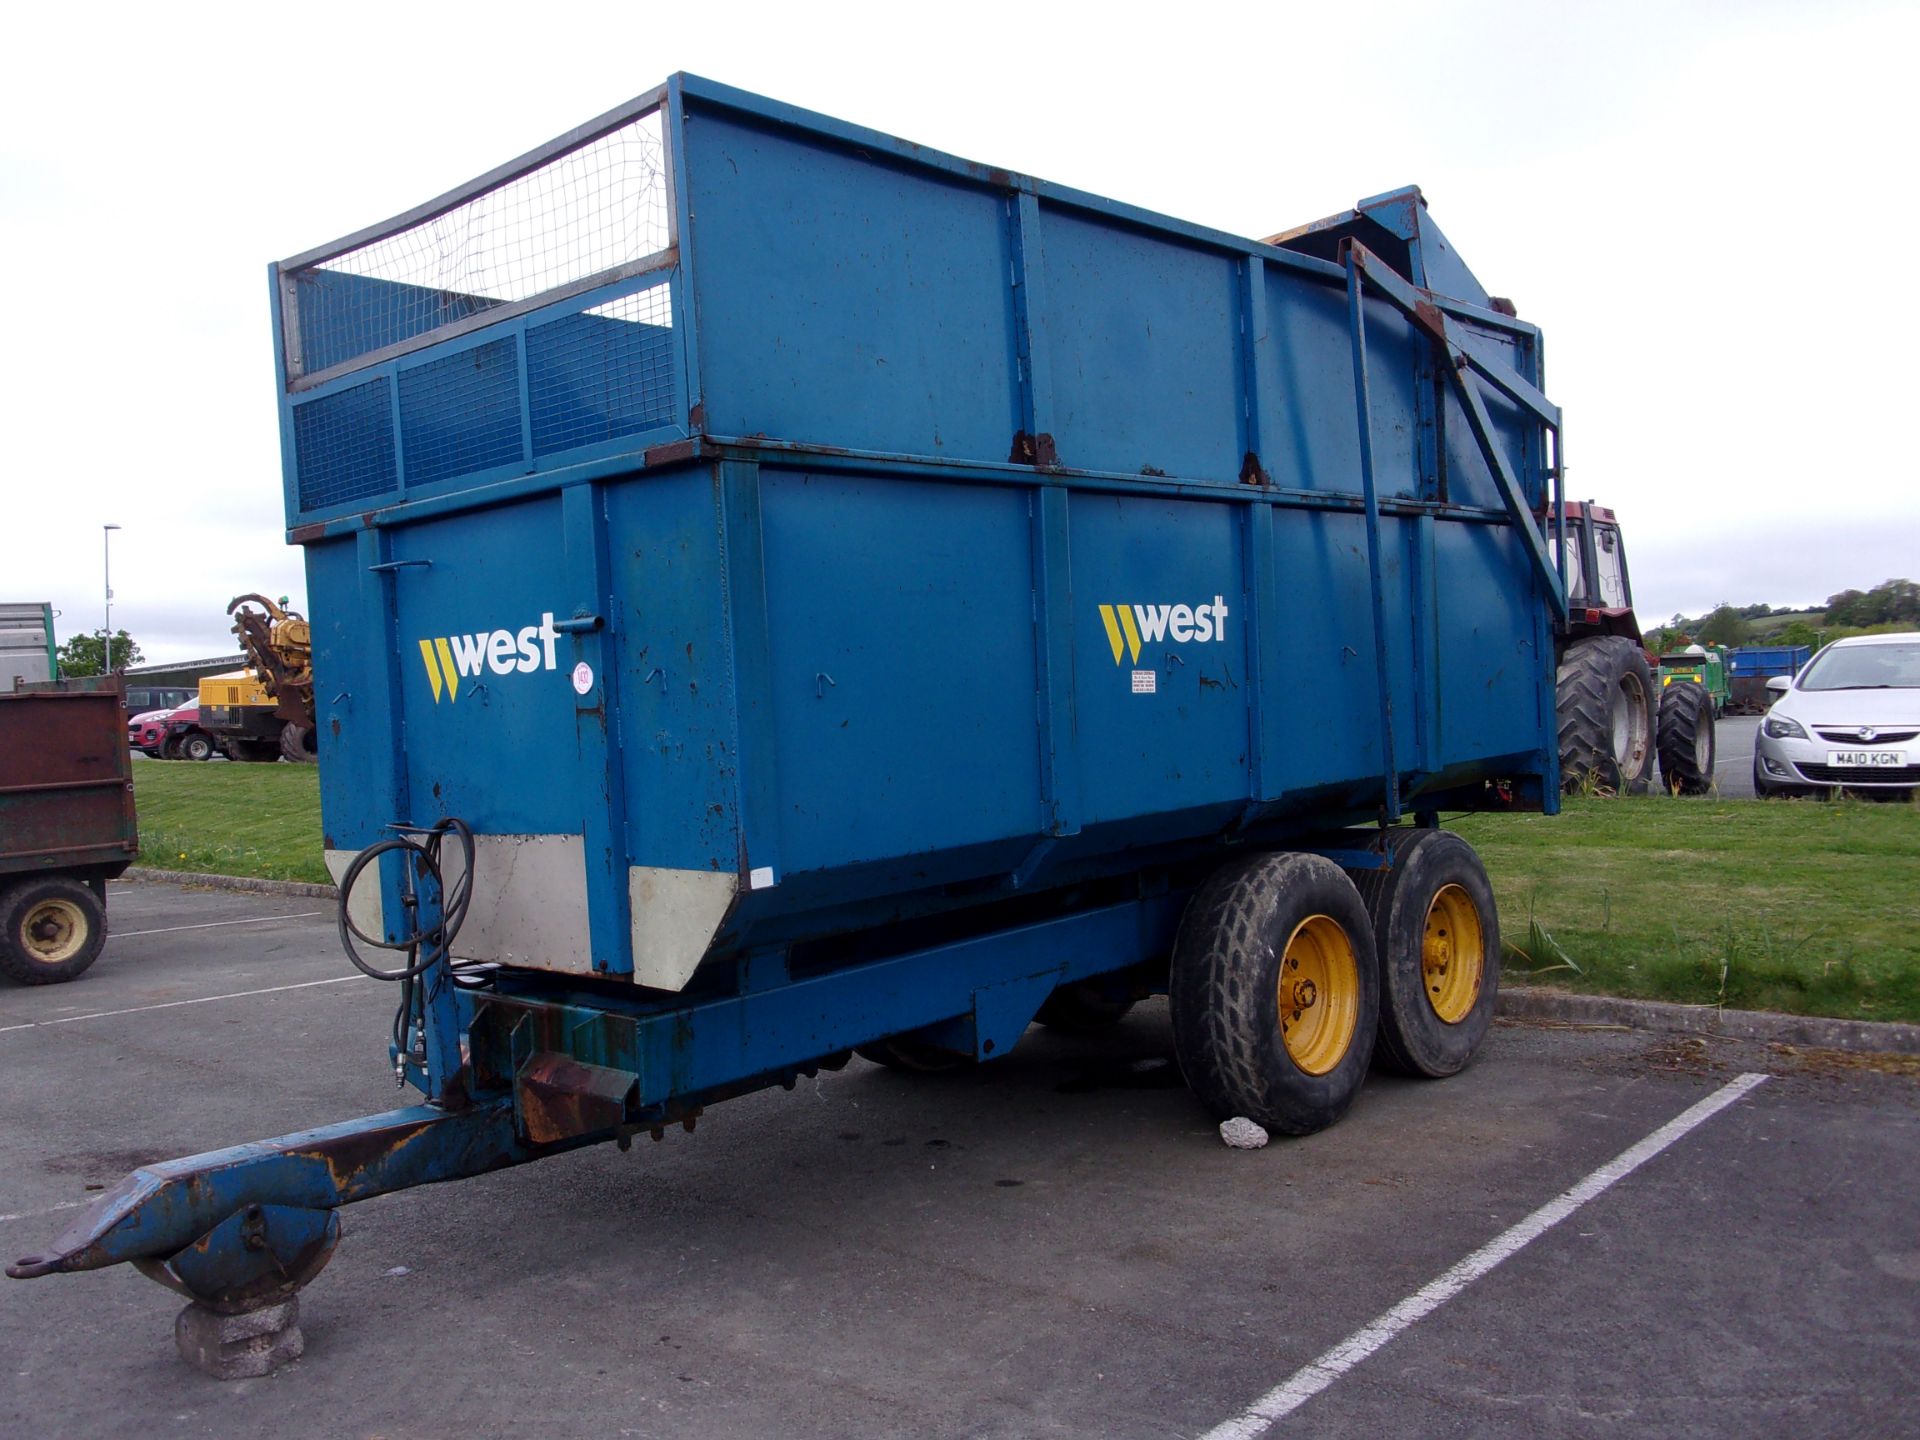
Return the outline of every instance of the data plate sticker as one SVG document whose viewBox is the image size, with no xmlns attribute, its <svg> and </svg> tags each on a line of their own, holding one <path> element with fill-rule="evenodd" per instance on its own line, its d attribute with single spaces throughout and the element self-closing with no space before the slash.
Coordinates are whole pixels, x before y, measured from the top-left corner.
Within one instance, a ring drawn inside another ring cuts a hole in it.
<svg viewBox="0 0 1920 1440">
<path fill-rule="evenodd" d="M 1829 750 L 1826 764 L 1835 768 L 1860 769 L 1902 768 L 1907 764 L 1906 752 L 1898 749 L 1847 749 L 1843 750 Z"/>
<path fill-rule="evenodd" d="M 1157 671 L 1137 669 L 1132 671 L 1131 680 L 1132 694 L 1153 694 L 1157 692 Z"/>
</svg>

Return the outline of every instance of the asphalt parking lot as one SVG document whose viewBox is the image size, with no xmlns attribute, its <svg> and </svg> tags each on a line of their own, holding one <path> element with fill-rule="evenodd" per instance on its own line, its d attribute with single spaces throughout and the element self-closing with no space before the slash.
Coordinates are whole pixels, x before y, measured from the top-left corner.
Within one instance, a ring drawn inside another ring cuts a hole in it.
<svg viewBox="0 0 1920 1440">
<path fill-rule="evenodd" d="M 1347 1119 L 1321 1135 L 1248 1153 L 1229 1151 L 1168 1069 L 1165 1009 L 1149 1005 L 1103 1041 L 1066 1043 L 1037 1031 L 1009 1058 L 958 1077 L 908 1078 L 865 1065 L 713 1109 L 696 1130 L 622 1154 L 610 1147 L 349 1208 L 339 1254 L 304 1296 L 305 1358 L 267 1379 L 221 1384 L 181 1365 L 170 1336 L 177 1299 L 129 1269 L 0 1284 L 0 1432 L 10 1435 L 649 1436 L 1738 1435 L 1911 1434 L 1920 1352 L 1920 1080 L 1828 1057 L 1698 1038 L 1501 1025 L 1475 1068 L 1440 1085 L 1374 1078 Z M 389 989 L 347 974 L 326 902 L 116 884 L 105 957 L 75 985 L 0 989 L 0 1057 L 8 1094 L 0 1136 L 0 1248 L 9 1259 L 44 1245 L 92 1191 L 140 1164 L 391 1107 L 398 1099 L 384 1061 Z M 1588 1197 L 1489 1266 L 1530 1215 L 1582 1182 Z M 1605 1186 L 1609 1162 L 1665 1132 L 1661 1147 Z M 1723 1107 L 1676 1135 L 1661 1129 L 1708 1099 Z M 1477 1254 L 1457 1295 L 1434 1283 Z"/>
<path fill-rule="evenodd" d="M 1719 718 L 1715 727 L 1716 756 L 1714 770 L 1715 782 L 1720 795 L 1729 798 L 1753 798 L 1753 760 L 1756 736 L 1762 717 L 1726 715 Z"/>
</svg>

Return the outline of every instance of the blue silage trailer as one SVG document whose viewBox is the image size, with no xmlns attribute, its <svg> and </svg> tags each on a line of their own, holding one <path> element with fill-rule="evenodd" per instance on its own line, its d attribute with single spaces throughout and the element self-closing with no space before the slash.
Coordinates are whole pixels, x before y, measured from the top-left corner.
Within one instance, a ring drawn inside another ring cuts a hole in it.
<svg viewBox="0 0 1920 1440">
<path fill-rule="evenodd" d="M 1498 928 L 1485 872 L 1439 811 L 1558 806 L 1553 678 L 1559 412 L 1543 397 L 1541 334 L 1482 288 L 1407 188 L 1302 229 L 1253 242 L 945 154 L 680 75 L 652 93 L 411 212 L 271 267 L 289 538 L 306 549 L 326 845 L 354 963 L 395 983 L 388 1063 L 422 1102 L 377 1116 L 135 1171 L 15 1276 L 136 1262 L 192 1299 L 180 1344 L 209 1368 L 265 1365 L 354 1199 L 687 1124 L 712 1102 L 865 1057 L 908 1070 L 994 1060 L 1034 1022 L 1094 1029 L 1166 991 L 1180 1068 L 1208 1110 L 1301 1134 L 1340 1116 L 1376 1053 L 1417 1075 L 1458 1071 L 1486 1033 L 1498 980 Z"/>
</svg>

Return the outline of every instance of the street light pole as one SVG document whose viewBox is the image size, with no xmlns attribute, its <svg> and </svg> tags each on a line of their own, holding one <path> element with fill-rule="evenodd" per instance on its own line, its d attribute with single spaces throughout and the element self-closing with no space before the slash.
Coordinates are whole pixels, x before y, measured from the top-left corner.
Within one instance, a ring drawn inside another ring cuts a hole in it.
<svg viewBox="0 0 1920 1440">
<path fill-rule="evenodd" d="M 103 574 L 105 589 L 105 629 L 103 633 L 105 648 L 105 662 L 104 673 L 110 678 L 112 673 L 112 650 L 111 605 L 113 595 L 110 579 L 110 533 L 122 527 L 116 524 L 108 523 L 103 525 Z"/>
</svg>

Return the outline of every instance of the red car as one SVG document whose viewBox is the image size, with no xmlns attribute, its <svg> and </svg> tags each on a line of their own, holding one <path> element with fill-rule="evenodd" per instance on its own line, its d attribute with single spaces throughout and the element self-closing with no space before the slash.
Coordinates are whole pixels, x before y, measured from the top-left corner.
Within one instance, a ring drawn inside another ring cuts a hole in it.
<svg viewBox="0 0 1920 1440">
<path fill-rule="evenodd" d="M 176 712 L 172 707 L 147 711 L 133 716 L 128 724 L 127 735 L 129 745 L 142 751 L 150 757 L 157 757 L 165 734 L 166 722 Z"/>
<path fill-rule="evenodd" d="M 211 734 L 199 725 L 200 707 L 196 700 L 173 711 L 163 723 L 164 731 L 159 748 L 159 758 L 203 761 L 223 752 Z"/>
</svg>

